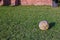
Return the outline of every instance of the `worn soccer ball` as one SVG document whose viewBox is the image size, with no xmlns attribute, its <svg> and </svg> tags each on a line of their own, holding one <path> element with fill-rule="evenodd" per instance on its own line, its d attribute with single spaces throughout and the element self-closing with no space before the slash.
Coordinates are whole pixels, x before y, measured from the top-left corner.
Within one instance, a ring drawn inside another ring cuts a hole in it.
<svg viewBox="0 0 60 40">
<path fill-rule="evenodd" d="M 47 21 L 41 21 L 39 24 L 39 28 L 42 30 L 47 30 L 49 27 L 49 25 Z"/>
</svg>

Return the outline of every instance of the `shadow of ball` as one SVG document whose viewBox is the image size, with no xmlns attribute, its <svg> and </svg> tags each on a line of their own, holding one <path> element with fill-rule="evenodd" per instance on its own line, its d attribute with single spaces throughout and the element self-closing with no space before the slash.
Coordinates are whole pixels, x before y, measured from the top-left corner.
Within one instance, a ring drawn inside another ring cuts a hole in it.
<svg viewBox="0 0 60 40">
<path fill-rule="evenodd" d="M 49 29 L 49 25 L 47 21 L 41 21 L 39 24 L 39 28 L 42 30 L 46 30 Z"/>
</svg>

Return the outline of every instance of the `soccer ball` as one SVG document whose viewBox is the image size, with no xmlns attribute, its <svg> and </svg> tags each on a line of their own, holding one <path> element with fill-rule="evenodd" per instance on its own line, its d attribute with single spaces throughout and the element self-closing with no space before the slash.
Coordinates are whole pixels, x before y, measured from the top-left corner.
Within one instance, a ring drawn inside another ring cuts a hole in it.
<svg viewBox="0 0 60 40">
<path fill-rule="evenodd" d="M 41 21 L 39 24 L 39 28 L 42 30 L 47 30 L 49 27 L 49 25 L 47 21 Z"/>
</svg>

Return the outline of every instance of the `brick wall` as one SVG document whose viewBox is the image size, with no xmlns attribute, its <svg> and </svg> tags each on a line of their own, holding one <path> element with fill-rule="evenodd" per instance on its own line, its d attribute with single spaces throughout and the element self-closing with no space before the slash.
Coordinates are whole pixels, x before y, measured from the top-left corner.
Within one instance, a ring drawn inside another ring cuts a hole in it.
<svg viewBox="0 0 60 40">
<path fill-rule="evenodd" d="M 21 5 L 52 5 L 52 0 L 9 0 L 10 2 L 11 5 L 15 5 L 19 3 L 21 3 Z M 9 2 L 8 1 L 8 0 L 6 1 L 0 0 L 0 5 L 3 5 L 5 1 L 6 2 L 8 2 L 8 3 L 5 4 L 8 4 Z"/>
<path fill-rule="evenodd" d="M 15 0 L 11 0 L 11 5 L 15 5 Z"/>
<path fill-rule="evenodd" d="M 3 0 L 0 0 L 0 5 L 3 5 Z"/>
<path fill-rule="evenodd" d="M 21 0 L 21 5 L 52 5 L 52 0 Z"/>
</svg>

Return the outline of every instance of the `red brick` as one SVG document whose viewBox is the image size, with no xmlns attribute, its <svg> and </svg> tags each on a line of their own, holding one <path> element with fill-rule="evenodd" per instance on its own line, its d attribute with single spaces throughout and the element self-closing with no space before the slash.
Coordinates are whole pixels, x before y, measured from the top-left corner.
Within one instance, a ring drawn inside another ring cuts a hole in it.
<svg viewBox="0 0 60 40">
<path fill-rule="evenodd" d="M 15 1 L 17 0 L 11 0 L 11 6 L 14 6 L 15 5 Z"/>
<path fill-rule="evenodd" d="M 52 0 L 21 0 L 21 5 L 52 5 Z"/>
<path fill-rule="evenodd" d="M 20 0 L 21 5 L 52 5 L 52 0 Z M 11 4 L 12 6 L 16 5 L 16 1 L 18 0 L 11 0 Z M 0 3 L 0 5 L 3 5 L 3 0 L 1 0 Z"/>
<path fill-rule="evenodd" d="M 4 5 L 3 4 L 3 0 L 0 1 L 0 6 Z"/>
</svg>

